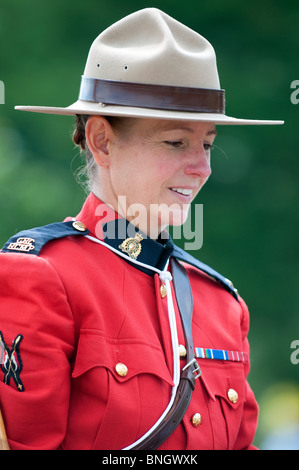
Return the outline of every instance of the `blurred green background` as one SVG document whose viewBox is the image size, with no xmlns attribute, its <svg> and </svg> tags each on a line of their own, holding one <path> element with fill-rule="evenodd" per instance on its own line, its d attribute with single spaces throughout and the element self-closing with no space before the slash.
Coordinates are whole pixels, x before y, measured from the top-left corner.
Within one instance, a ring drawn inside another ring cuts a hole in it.
<svg viewBox="0 0 299 470">
<path fill-rule="evenodd" d="M 283 447 L 288 432 L 294 437 L 299 425 L 299 365 L 291 362 L 291 342 L 299 339 L 298 212 L 298 193 L 299 107 L 291 103 L 291 82 L 299 79 L 298 55 L 299 47 L 299 1 L 255 0 L 246 3 L 235 0 L 186 0 L 182 2 L 170 0 L 145 1 L 141 0 L 84 0 L 53 0 L 46 2 L 35 0 L 0 0 L 0 80 L 5 84 L 5 104 L 0 104 L 0 186 L 1 218 L 0 241 L 1 247 L 9 236 L 22 229 L 54 222 L 77 213 L 86 195 L 76 182 L 73 173 L 83 163 L 71 140 L 74 118 L 21 112 L 13 110 L 15 105 L 35 105 L 66 106 L 77 100 L 80 81 L 91 42 L 104 29 L 122 17 L 136 10 L 150 6 L 158 7 L 206 37 L 216 49 L 221 85 L 226 91 L 228 114 L 236 117 L 285 120 L 285 126 L 219 126 L 213 154 L 213 175 L 196 200 L 204 206 L 204 246 L 195 255 L 232 280 L 247 303 L 251 312 L 250 342 L 252 367 L 249 380 L 261 407 L 260 422 L 256 438 L 256 445 L 267 447 L 269 437 L 278 435 L 278 446 Z"/>
</svg>

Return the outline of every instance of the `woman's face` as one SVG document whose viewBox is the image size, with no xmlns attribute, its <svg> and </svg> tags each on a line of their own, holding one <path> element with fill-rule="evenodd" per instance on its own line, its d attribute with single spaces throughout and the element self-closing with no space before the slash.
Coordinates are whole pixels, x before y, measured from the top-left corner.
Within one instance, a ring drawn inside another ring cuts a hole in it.
<svg viewBox="0 0 299 470">
<path fill-rule="evenodd" d="M 110 143 L 109 152 L 109 165 L 107 169 L 108 189 L 107 194 L 103 196 L 104 202 L 111 204 L 120 214 L 130 220 L 148 235 L 155 238 L 166 225 L 181 225 L 186 219 L 190 205 L 211 174 L 210 159 L 210 152 L 216 133 L 214 123 L 199 123 L 183 121 L 144 119 L 134 120 L 133 127 L 127 136 L 119 137 L 115 134 Z"/>
</svg>

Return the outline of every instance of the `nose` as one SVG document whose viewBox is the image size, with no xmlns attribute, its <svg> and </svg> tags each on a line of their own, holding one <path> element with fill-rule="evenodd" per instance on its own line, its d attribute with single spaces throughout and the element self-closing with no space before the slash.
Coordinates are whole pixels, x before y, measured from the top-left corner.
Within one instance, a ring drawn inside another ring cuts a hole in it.
<svg viewBox="0 0 299 470">
<path fill-rule="evenodd" d="M 184 170 L 185 174 L 189 176 L 192 176 L 203 179 L 208 179 L 212 172 L 210 162 L 210 152 L 208 152 L 204 149 L 194 151 L 193 153 L 188 156 Z"/>
</svg>

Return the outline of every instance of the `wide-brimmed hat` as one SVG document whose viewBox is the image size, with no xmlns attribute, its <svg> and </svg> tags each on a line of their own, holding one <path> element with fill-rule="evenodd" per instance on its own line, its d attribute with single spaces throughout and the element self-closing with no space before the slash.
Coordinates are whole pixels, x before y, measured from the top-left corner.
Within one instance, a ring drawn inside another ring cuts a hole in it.
<svg viewBox="0 0 299 470">
<path fill-rule="evenodd" d="M 155 8 L 146 8 L 125 17 L 102 32 L 95 40 L 90 49 L 81 83 L 79 98 L 76 102 L 67 107 L 25 106 L 15 106 L 20 110 L 51 114 L 68 115 L 84 114 L 93 115 L 138 117 L 213 122 L 217 124 L 283 124 L 283 121 L 258 120 L 233 118 L 225 114 L 225 92 L 220 87 L 215 52 L 211 45 L 205 38 L 163 12 Z"/>
</svg>

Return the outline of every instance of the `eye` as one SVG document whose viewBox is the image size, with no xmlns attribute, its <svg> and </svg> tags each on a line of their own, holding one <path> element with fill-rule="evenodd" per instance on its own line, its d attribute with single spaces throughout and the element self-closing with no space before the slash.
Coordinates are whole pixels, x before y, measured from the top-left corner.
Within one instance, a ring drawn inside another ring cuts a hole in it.
<svg viewBox="0 0 299 470">
<path fill-rule="evenodd" d="M 184 145 L 183 141 L 179 140 L 175 140 L 173 141 L 164 141 L 164 144 L 173 148 L 179 148 L 183 146 Z"/>
<path fill-rule="evenodd" d="M 208 143 L 204 143 L 204 149 L 207 151 L 211 151 L 213 149 L 213 145 Z"/>
</svg>

